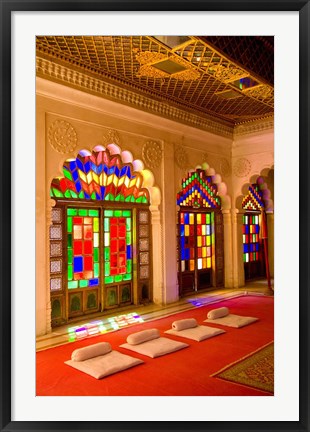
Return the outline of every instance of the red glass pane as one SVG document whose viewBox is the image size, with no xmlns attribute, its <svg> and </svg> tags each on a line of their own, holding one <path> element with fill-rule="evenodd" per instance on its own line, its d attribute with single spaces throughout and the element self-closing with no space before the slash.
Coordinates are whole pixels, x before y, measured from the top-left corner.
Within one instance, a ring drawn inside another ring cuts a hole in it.
<svg viewBox="0 0 310 432">
<path fill-rule="evenodd" d="M 126 218 L 122 217 L 121 218 L 120 216 L 119 221 L 120 226 L 121 224 L 124 225 L 126 224 Z"/>
<path fill-rule="evenodd" d="M 84 238 L 87 239 L 92 239 L 93 229 L 92 231 L 92 226 L 90 226 L 86 225 L 88 226 L 84 226 Z"/>
<path fill-rule="evenodd" d="M 126 236 L 126 227 L 125 225 L 121 225 L 120 227 L 119 225 L 119 237 L 121 238 L 125 238 Z"/>
<path fill-rule="evenodd" d="M 198 248 L 197 252 L 198 256 L 198 258 L 202 258 L 202 252 L 201 248 Z"/>
<path fill-rule="evenodd" d="M 84 257 L 84 270 L 87 271 L 92 271 L 93 267 L 93 258 L 91 256 L 88 256 Z"/>
<path fill-rule="evenodd" d="M 84 273 L 82 272 L 78 272 L 80 273 L 74 273 L 74 280 L 79 280 L 84 279 Z"/>
<path fill-rule="evenodd" d="M 73 224 L 82 224 L 83 222 L 83 218 L 81 217 L 73 217 Z"/>
<path fill-rule="evenodd" d="M 82 253 L 82 241 L 74 241 L 73 244 L 74 251 L 74 255 L 81 255 Z"/>
<path fill-rule="evenodd" d="M 118 218 L 112 217 L 110 219 L 110 226 L 113 225 L 117 225 L 118 223 Z"/>
<path fill-rule="evenodd" d="M 110 273 L 110 275 L 117 275 L 118 273 L 118 269 L 116 268 L 111 268 Z"/>
<path fill-rule="evenodd" d="M 180 215 L 180 223 L 183 224 L 184 224 L 184 215 L 182 212 Z"/>
<path fill-rule="evenodd" d="M 191 237 L 192 236 L 194 236 L 194 227 L 195 229 L 194 225 L 190 225 L 189 228 Z"/>
<path fill-rule="evenodd" d="M 190 250 L 190 259 L 194 259 L 194 250 L 192 247 Z"/>
<path fill-rule="evenodd" d="M 120 241 L 119 239 L 119 252 L 125 252 L 126 250 L 126 244 L 125 240 L 121 239 Z"/>
<path fill-rule="evenodd" d="M 92 254 L 93 252 L 92 241 L 87 240 L 85 241 L 84 242 L 84 253 L 87 254 Z"/>
<path fill-rule="evenodd" d="M 200 236 L 202 235 L 202 229 L 201 225 L 197 225 L 197 235 Z"/>
<path fill-rule="evenodd" d="M 126 267 L 121 267 L 119 270 L 119 274 L 126 274 Z"/>
<path fill-rule="evenodd" d="M 119 254 L 119 261 L 118 263 L 119 267 L 122 267 L 126 265 L 126 255 L 124 254 Z"/>
<path fill-rule="evenodd" d="M 205 224 L 206 222 L 206 215 L 207 214 L 203 213 L 201 215 L 201 224 Z"/>
<path fill-rule="evenodd" d="M 110 227 L 110 232 L 111 238 L 118 237 L 118 226 L 116 225 L 114 225 Z"/>
<path fill-rule="evenodd" d="M 110 259 L 110 263 L 111 267 L 117 267 L 117 254 L 112 254 L 114 255 L 111 255 Z"/>
<path fill-rule="evenodd" d="M 111 239 L 110 246 L 111 253 L 117 253 L 118 251 L 118 241 L 115 239 Z"/>
</svg>

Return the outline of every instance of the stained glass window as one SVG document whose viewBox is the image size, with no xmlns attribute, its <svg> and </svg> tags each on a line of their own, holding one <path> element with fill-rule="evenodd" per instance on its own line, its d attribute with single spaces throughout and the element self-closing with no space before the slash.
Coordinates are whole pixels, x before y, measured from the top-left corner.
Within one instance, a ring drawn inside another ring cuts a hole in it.
<svg viewBox="0 0 310 432">
<path fill-rule="evenodd" d="M 53 179 L 51 185 L 50 192 L 50 196 L 57 199 L 62 198 L 78 200 L 113 201 L 145 204 L 149 204 L 149 193 L 146 188 L 142 188 L 143 178 L 140 173 L 134 172 L 131 164 L 123 164 L 120 155 L 111 155 L 107 149 L 85 154 L 88 152 L 80 152 L 76 158 L 66 160 L 63 166 L 63 177 Z"/>
<path fill-rule="evenodd" d="M 99 210 L 69 208 L 67 211 L 67 243 L 68 265 L 68 287 L 69 289 L 99 286 L 99 277 L 100 273 L 99 256 Z"/>
<path fill-rule="evenodd" d="M 259 214 L 264 208 L 264 202 L 262 197 L 262 193 L 259 188 L 258 184 L 251 184 L 248 189 L 248 193 L 243 199 L 242 204 L 242 208 L 248 212 L 243 215 L 243 260 L 245 263 L 259 261 L 260 257 L 259 244 L 259 233 L 260 229 L 259 222 Z"/>
<path fill-rule="evenodd" d="M 132 219 L 130 210 L 104 210 L 104 269 L 105 283 L 107 284 L 117 282 L 132 280 Z"/>
<path fill-rule="evenodd" d="M 198 169 L 194 172 L 190 172 L 187 177 L 183 179 L 182 184 L 182 189 L 177 195 L 177 204 L 181 206 L 191 207 L 196 208 L 220 208 L 221 204 L 220 199 L 218 195 L 216 185 L 212 184 L 212 178 L 206 175 L 205 171 Z"/>
<path fill-rule="evenodd" d="M 182 212 L 180 214 L 180 239 L 181 271 L 195 271 L 195 265 L 198 270 L 209 269 L 212 267 L 212 257 L 214 253 L 215 238 L 214 237 L 214 213 L 204 213 Z"/>
<path fill-rule="evenodd" d="M 258 261 L 259 259 L 259 216 L 254 214 L 244 214 L 243 217 L 243 261 L 247 263 L 249 262 Z"/>
</svg>

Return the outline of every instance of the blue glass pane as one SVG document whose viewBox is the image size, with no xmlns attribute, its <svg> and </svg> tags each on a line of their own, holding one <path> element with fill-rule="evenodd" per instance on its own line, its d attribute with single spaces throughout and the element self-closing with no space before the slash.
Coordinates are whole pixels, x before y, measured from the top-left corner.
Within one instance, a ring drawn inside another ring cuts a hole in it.
<svg viewBox="0 0 310 432">
<path fill-rule="evenodd" d="M 84 166 L 82 162 L 77 158 L 76 161 L 78 168 L 84 172 Z"/>
<path fill-rule="evenodd" d="M 89 282 L 89 286 L 95 286 L 99 285 L 99 279 L 97 278 L 93 279 L 90 279 Z"/>
<path fill-rule="evenodd" d="M 189 213 L 184 213 L 184 222 L 185 224 L 189 224 Z"/>
<path fill-rule="evenodd" d="M 185 259 L 188 259 L 186 260 L 190 259 L 190 249 L 185 249 L 184 251 Z"/>
<path fill-rule="evenodd" d="M 131 259 L 132 257 L 132 250 L 131 245 L 127 245 L 126 250 L 127 255 L 127 259 Z"/>
<path fill-rule="evenodd" d="M 184 225 L 181 225 L 180 228 L 180 235 L 183 236 L 184 236 Z"/>
<path fill-rule="evenodd" d="M 83 270 L 83 257 L 74 257 L 74 272 L 82 272 Z"/>
<path fill-rule="evenodd" d="M 84 170 L 86 174 L 90 171 L 91 167 L 91 165 L 90 161 L 89 161 L 85 163 L 84 166 Z"/>
<path fill-rule="evenodd" d="M 77 181 L 79 178 L 77 170 L 73 170 L 75 171 L 72 171 L 72 177 L 74 181 Z"/>
</svg>

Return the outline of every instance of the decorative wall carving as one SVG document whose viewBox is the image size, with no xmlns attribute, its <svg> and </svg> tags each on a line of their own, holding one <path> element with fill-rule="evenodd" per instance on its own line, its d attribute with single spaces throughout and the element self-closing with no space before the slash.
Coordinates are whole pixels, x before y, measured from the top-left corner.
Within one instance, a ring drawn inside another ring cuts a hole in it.
<svg viewBox="0 0 310 432">
<path fill-rule="evenodd" d="M 219 173 L 225 177 L 228 177 L 231 173 L 231 167 L 228 160 L 225 158 L 221 158 L 219 162 Z"/>
<path fill-rule="evenodd" d="M 74 127 L 68 122 L 63 120 L 55 120 L 50 126 L 48 130 L 48 139 L 49 143 L 53 149 L 62 154 L 69 153 L 75 149 L 77 145 L 78 140 L 76 131 Z"/>
<path fill-rule="evenodd" d="M 271 118 L 266 119 L 256 122 L 251 122 L 243 124 L 237 125 L 235 126 L 234 131 L 234 137 L 245 135 L 253 133 L 256 133 L 270 129 L 271 131 L 274 127 L 274 121 L 273 117 Z"/>
<path fill-rule="evenodd" d="M 179 167 L 183 169 L 187 167 L 189 163 L 188 154 L 186 150 L 183 146 L 179 145 L 181 146 L 176 147 L 175 150 L 175 159 L 176 163 Z"/>
<path fill-rule="evenodd" d="M 234 175 L 238 177 L 243 177 L 247 176 L 250 172 L 251 168 L 251 164 L 250 161 L 244 158 L 239 158 L 234 164 L 233 169 Z"/>
<path fill-rule="evenodd" d="M 115 144 L 120 145 L 121 140 L 119 135 L 118 132 L 112 129 L 109 129 L 103 136 L 102 141 L 103 139 L 103 145 L 105 146 L 109 144 Z"/>
<path fill-rule="evenodd" d="M 145 162 L 148 167 L 153 168 L 160 166 L 162 159 L 162 149 L 160 143 L 156 141 L 147 141 L 144 145 L 142 151 L 142 155 Z"/>
</svg>

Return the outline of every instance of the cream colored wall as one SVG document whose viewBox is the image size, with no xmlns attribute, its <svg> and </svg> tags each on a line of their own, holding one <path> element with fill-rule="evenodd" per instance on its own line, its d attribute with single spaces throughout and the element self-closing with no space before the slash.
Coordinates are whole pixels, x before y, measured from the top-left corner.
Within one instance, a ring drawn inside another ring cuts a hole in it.
<svg viewBox="0 0 310 432">
<path fill-rule="evenodd" d="M 205 163 L 212 174 L 219 174 L 216 179 L 223 194 L 224 212 L 225 262 L 225 286 L 230 287 L 242 285 L 241 267 L 236 273 L 234 266 L 233 250 L 240 248 L 234 222 L 237 196 L 242 192 L 243 185 L 250 181 L 252 175 L 260 173 L 268 165 L 273 163 L 273 148 L 272 133 L 255 137 L 234 139 L 220 136 L 169 120 L 45 80 L 37 77 L 37 136 L 36 185 L 37 189 L 36 252 L 37 259 L 36 286 L 37 335 L 42 335 L 50 331 L 49 263 L 48 228 L 50 220 L 51 201 L 49 197 L 50 182 L 54 177 L 62 175 L 62 164 L 68 158 L 76 156 L 79 150 L 84 149 L 90 150 L 97 145 L 106 145 L 113 141 L 124 150 L 130 151 L 134 158 L 142 161 L 145 168 L 153 172 L 155 189 L 151 188 L 151 202 L 153 241 L 153 299 L 155 303 L 162 304 L 178 301 L 176 241 L 176 221 L 177 217 L 176 194 L 181 190 L 181 180 L 190 170 Z M 251 164 L 250 172 L 241 177 L 241 172 L 234 168 L 240 158 L 246 158 Z M 66 127 L 70 134 L 61 133 L 60 122 Z M 264 150 L 257 154 L 259 146 Z M 156 153 L 150 153 L 147 149 L 153 149 Z"/>
</svg>

